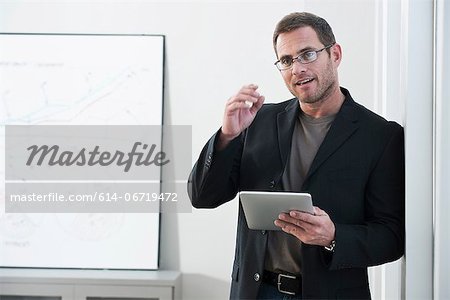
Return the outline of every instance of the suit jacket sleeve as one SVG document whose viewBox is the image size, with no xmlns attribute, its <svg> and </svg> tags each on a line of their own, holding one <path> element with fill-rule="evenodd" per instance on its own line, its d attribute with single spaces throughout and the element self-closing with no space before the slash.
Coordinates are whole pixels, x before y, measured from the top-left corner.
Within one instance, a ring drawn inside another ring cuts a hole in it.
<svg viewBox="0 0 450 300">
<path fill-rule="evenodd" d="M 233 199 L 238 192 L 239 172 L 244 133 L 232 140 L 226 148 L 220 151 L 215 151 L 215 144 L 220 132 L 219 129 L 210 139 L 204 147 L 197 161 L 192 170 L 188 180 L 188 193 L 193 206 L 197 208 L 214 208 Z"/>
</svg>

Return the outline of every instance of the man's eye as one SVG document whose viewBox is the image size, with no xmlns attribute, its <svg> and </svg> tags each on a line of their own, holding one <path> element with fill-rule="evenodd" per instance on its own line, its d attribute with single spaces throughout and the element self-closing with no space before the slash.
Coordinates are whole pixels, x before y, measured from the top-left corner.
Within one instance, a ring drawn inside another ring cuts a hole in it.
<svg viewBox="0 0 450 300">
<path fill-rule="evenodd" d="M 302 56 L 303 60 L 306 61 L 310 61 L 315 59 L 316 53 L 315 51 L 308 51 L 302 54 Z"/>
<path fill-rule="evenodd" d="M 288 57 L 287 57 L 280 59 L 280 63 L 284 66 L 290 66 L 292 63 L 292 58 Z"/>
</svg>

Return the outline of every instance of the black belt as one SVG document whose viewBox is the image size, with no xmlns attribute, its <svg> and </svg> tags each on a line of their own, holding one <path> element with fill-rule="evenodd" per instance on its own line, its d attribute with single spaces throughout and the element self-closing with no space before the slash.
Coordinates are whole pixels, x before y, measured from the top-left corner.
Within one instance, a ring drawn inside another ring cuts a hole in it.
<svg viewBox="0 0 450 300">
<path fill-rule="evenodd" d="M 301 275 L 296 275 L 281 273 L 277 273 L 265 270 L 263 274 L 263 278 L 262 281 L 275 286 L 279 292 L 286 294 L 293 295 L 297 295 L 301 294 L 302 290 L 302 280 Z"/>
</svg>

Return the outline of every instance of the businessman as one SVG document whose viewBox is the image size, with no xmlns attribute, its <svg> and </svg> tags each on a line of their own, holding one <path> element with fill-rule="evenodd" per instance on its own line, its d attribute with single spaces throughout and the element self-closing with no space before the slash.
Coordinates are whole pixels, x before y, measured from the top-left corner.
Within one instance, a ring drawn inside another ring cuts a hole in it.
<svg viewBox="0 0 450 300">
<path fill-rule="evenodd" d="M 341 46 L 337 43 L 331 28 L 324 19 L 312 14 L 303 12 L 286 15 L 276 26 L 273 37 L 273 43 L 277 59 L 275 63 L 287 87 L 295 98 L 276 104 L 264 104 L 264 97 L 258 91 L 258 86 L 254 84 L 244 85 L 226 104 L 222 126 L 204 147 L 190 175 L 188 188 L 193 206 L 197 208 L 214 208 L 233 199 L 240 190 L 307 192 L 312 195 L 315 215 L 294 211 L 280 214 L 274 222 L 282 230 L 276 231 L 249 230 L 241 205 L 239 209 L 236 248 L 232 276 L 230 299 L 370 299 L 367 267 L 396 260 L 404 254 L 404 147 L 402 127 L 394 122 L 387 121 L 354 101 L 348 90 L 339 85 L 338 70 L 342 56 Z"/>
</svg>

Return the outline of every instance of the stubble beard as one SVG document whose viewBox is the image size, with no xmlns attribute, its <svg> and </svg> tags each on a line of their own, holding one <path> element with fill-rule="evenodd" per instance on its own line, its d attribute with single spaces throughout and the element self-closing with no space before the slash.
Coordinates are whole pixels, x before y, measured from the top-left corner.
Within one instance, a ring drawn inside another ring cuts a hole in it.
<svg viewBox="0 0 450 300">
<path fill-rule="evenodd" d="M 291 91 L 302 103 L 309 104 L 313 104 L 322 102 L 326 101 L 333 92 L 334 88 L 337 83 L 337 76 L 334 74 L 331 63 L 330 61 L 327 66 L 327 71 L 324 75 L 322 79 L 323 83 L 319 85 L 315 93 L 309 96 L 305 97 L 301 97 L 300 95 L 296 95 L 295 90 Z M 315 80 L 317 84 L 317 79 L 315 79 Z"/>
</svg>

